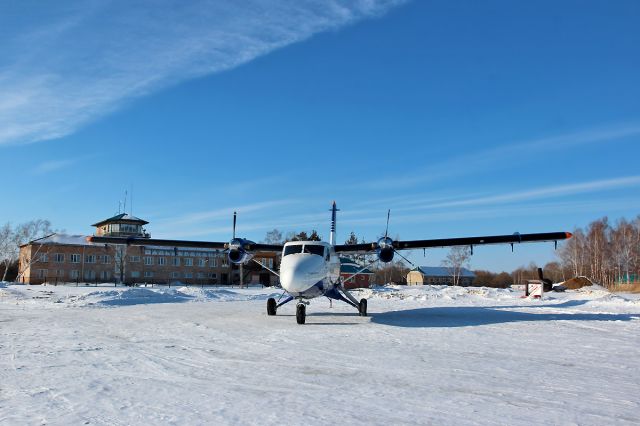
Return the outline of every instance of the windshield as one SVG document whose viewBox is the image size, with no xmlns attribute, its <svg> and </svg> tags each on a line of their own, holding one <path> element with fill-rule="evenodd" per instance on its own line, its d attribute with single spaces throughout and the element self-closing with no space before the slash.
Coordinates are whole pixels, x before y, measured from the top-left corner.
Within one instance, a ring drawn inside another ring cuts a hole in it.
<svg viewBox="0 0 640 426">
<path fill-rule="evenodd" d="M 302 251 L 303 246 L 301 245 L 289 245 L 284 248 L 284 256 L 291 255 L 289 254 L 301 253 Z"/>
<path fill-rule="evenodd" d="M 304 253 L 308 253 L 315 254 L 320 256 L 324 256 L 324 246 L 320 245 L 305 245 L 304 248 Z"/>
<path fill-rule="evenodd" d="M 304 253 L 313 254 L 321 256 L 325 256 L 325 247 L 321 245 L 305 245 L 299 244 L 301 245 L 290 245 L 285 247 L 284 250 L 283 257 L 291 254 Z"/>
</svg>

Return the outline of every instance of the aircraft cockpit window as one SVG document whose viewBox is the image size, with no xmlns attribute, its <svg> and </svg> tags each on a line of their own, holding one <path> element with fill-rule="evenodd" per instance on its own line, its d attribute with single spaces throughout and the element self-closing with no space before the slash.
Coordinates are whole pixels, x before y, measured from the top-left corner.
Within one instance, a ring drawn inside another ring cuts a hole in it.
<svg viewBox="0 0 640 426">
<path fill-rule="evenodd" d="M 306 253 L 315 254 L 324 257 L 324 255 L 325 247 L 320 245 L 305 245 L 304 247 L 304 251 L 302 252 Z"/>
<path fill-rule="evenodd" d="M 284 256 L 286 256 L 290 254 L 301 253 L 302 251 L 303 246 L 301 245 L 289 245 L 284 248 Z"/>
</svg>

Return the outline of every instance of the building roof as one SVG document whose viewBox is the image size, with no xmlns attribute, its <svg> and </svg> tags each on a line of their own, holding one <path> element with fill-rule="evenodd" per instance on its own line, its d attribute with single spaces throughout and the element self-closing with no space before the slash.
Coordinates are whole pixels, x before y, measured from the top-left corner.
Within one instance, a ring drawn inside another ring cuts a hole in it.
<svg viewBox="0 0 640 426">
<path fill-rule="evenodd" d="M 118 222 L 125 222 L 139 224 L 143 225 L 149 223 L 149 222 L 129 214 L 122 213 L 94 224 L 91 226 L 98 227 L 107 223 Z"/>
<path fill-rule="evenodd" d="M 421 266 L 412 270 L 416 270 L 420 271 L 423 275 L 427 276 L 438 277 L 448 277 L 452 275 L 450 269 L 446 267 L 439 267 Z M 475 278 L 475 273 L 465 268 L 462 268 L 460 276 L 463 277 Z"/>
<path fill-rule="evenodd" d="M 357 273 L 362 274 L 374 274 L 374 272 L 367 268 L 361 271 L 360 271 L 363 267 L 352 259 L 345 257 L 340 257 L 341 266 L 340 269 L 340 273 L 344 273 L 353 274 Z"/>
<path fill-rule="evenodd" d="M 28 243 L 23 245 L 24 246 L 31 244 L 38 244 L 67 245 L 90 246 L 102 245 L 103 244 L 94 243 L 87 241 L 87 236 L 83 235 L 71 235 L 65 234 L 55 233 L 45 237 L 34 240 Z"/>
</svg>

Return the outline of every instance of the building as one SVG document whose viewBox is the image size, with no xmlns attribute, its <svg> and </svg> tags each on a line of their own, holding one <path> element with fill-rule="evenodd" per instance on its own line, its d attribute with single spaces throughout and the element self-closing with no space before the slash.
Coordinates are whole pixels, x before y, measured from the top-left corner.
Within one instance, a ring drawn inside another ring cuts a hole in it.
<svg viewBox="0 0 640 426">
<path fill-rule="evenodd" d="M 374 272 L 367 268 L 362 271 L 362 266 L 351 259 L 346 257 L 340 257 L 340 261 L 341 265 L 340 270 L 340 276 L 344 281 L 346 289 L 361 288 L 366 288 L 370 287 Z"/>
<path fill-rule="evenodd" d="M 229 264 L 226 253 L 222 250 L 196 248 L 181 246 L 170 247 L 160 246 L 132 246 L 94 243 L 87 241 L 87 236 L 77 235 L 54 234 L 31 242 L 20 247 L 19 267 L 22 272 L 19 276 L 19 282 L 34 284 L 75 282 L 104 283 L 108 282 L 130 284 L 146 283 L 199 285 L 253 283 L 272 285 L 277 282 L 277 277 L 253 263 L 241 268 Z M 150 234 L 142 227 L 149 222 L 127 214 L 120 214 L 94 224 L 96 236 L 150 238 Z M 255 259 L 271 269 L 277 268 L 278 254 L 262 253 Z"/>
<path fill-rule="evenodd" d="M 454 283 L 452 272 L 448 267 L 436 267 L 420 266 L 410 271 L 407 276 L 407 285 L 453 285 Z M 462 267 L 458 284 L 461 286 L 471 286 L 475 277 L 474 272 Z"/>
</svg>

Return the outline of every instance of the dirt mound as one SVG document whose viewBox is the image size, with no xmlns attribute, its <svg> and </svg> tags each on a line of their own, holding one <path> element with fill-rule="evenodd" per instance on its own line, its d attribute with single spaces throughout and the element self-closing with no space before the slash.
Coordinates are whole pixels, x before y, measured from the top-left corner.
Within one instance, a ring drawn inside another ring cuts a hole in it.
<svg viewBox="0 0 640 426">
<path fill-rule="evenodd" d="M 582 276 L 578 276 L 580 277 L 575 277 L 568 280 L 560 284 L 568 289 L 572 290 L 581 288 L 585 286 L 592 286 L 593 284 L 589 278 Z"/>
</svg>

